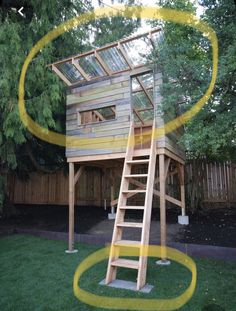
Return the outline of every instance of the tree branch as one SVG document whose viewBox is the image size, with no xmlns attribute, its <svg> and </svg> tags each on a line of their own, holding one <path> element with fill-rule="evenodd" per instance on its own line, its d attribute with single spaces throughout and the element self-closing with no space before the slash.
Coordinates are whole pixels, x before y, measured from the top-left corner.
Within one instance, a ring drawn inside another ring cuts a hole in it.
<svg viewBox="0 0 236 311">
<path fill-rule="evenodd" d="M 33 165 L 37 171 L 39 171 L 49 174 L 51 174 L 55 172 L 61 168 L 59 167 L 53 170 L 50 170 L 40 165 L 37 161 L 31 149 L 29 144 L 27 142 L 26 146 L 26 150 L 27 154 L 29 157 Z"/>
</svg>

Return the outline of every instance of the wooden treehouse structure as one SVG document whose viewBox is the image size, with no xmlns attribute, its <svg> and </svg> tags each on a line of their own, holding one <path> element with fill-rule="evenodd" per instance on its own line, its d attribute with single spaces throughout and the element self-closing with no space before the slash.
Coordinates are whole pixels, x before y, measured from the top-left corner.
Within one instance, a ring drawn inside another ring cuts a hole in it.
<svg viewBox="0 0 236 311">
<path fill-rule="evenodd" d="M 117 200 L 112 193 L 111 206 L 117 205 L 116 215 L 112 240 L 112 246 L 108 266 L 106 280 L 107 284 L 115 279 L 118 266 L 137 270 L 137 289 L 141 289 L 146 283 L 147 256 L 139 256 L 139 260 L 121 259 L 114 250 L 131 245 L 138 248 L 149 243 L 149 237 L 153 195 L 160 197 L 160 213 L 161 245 L 166 246 L 166 200 L 178 206 L 181 210 L 180 221 L 185 220 L 184 167 L 184 153 L 177 143 L 181 130 L 177 130 L 161 137 L 156 135 L 158 129 L 169 119 L 173 119 L 176 115 L 164 115 L 160 108 L 161 103 L 160 86 L 162 82 L 162 75 L 157 65 L 150 64 L 149 57 L 162 38 L 162 33 L 160 29 L 155 29 L 150 32 L 121 40 L 94 50 L 53 63 L 50 67 L 68 86 L 66 109 L 66 135 L 78 138 L 78 145 L 67 146 L 66 155 L 69 166 L 69 247 L 68 252 L 74 252 L 74 191 L 75 185 L 86 166 L 109 167 L 111 171 L 118 166 L 123 166 L 119 196 Z M 179 177 L 180 199 L 166 194 L 166 177 L 175 175 Z M 140 239 L 135 241 L 124 240 L 124 230 L 132 230 L 132 228 L 140 228 Z M 127 221 L 126 215 L 129 210 L 142 212 L 142 221 L 132 222 Z M 143 204 L 137 206 L 130 204 L 130 198 L 137 195 Z M 111 192 L 113 192 L 113 182 L 116 177 L 115 174 L 111 173 Z M 165 261 L 165 252 L 161 259 Z M 75 171 L 76 164 L 80 167 Z"/>
</svg>

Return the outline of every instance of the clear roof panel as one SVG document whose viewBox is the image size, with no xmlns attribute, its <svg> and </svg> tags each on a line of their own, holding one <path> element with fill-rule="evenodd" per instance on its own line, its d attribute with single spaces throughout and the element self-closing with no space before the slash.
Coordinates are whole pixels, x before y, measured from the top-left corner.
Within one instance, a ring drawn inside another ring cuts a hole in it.
<svg viewBox="0 0 236 311">
<path fill-rule="evenodd" d="M 132 81 L 132 91 L 136 91 L 141 89 L 140 85 L 136 78 L 133 78 Z"/>
<path fill-rule="evenodd" d="M 132 78 L 132 100 L 134 111 L 134 118 L 135 122 L 142 123 L 144 123 L 153 119 L 153 115 L 154 111 L 152 101 L 153 103 L 153 72 L 151 71 L 151 72 L 146 74 L 140 75 L 137 76 Z"/>
<path fill-rule="evenodd" d="M 77 55 L 49 65 L 50 66 L 55 65 L 61 73 L 60 77 L 68 85 L 86 81 L 81 70 L 82 76 L 78 67 L 78 69 L 73 65 L 73 61 L 77 62 L 87 75 L 86 80 L 96 79 L 103 76 L 110 75 L 121 71 L 132 70 L 129 65 L 130 64 L 134 67 L 145 65 L 152 60 L 150 57 L 153 51 L 153 46 L 157 46 L 163 39 L 163 32 L 158 29 L 154 29 L 140 36 L 140 35 L 135 37 L 122 40 L 89 52 L 85 54 Z M 149 88 L 151 83 L 150 76 L 141 78 L 146 88 Z M 127 55 L 123 55 L 123 51 L 119 49 L 119 44 Z M 102 60 L 102 61 L 98 58 L 98 54 Z M 138 88 L 138 86 L 134 86 L 134 89 Z M 63 79 L 63 74 L 64 76 L 67 79 Z"/>
<path fill-rule="evenodd" d="M 153 108 L 152 110 L 140 111 L 139 113 L 144 122 L 146 121 L 153 120 L 154 116 L 154 113 Z"/>
<path fill-rule="evenodd" d="M 147 93 L 148 93 L 152 100 L 154 100 L 153 93 L 153 89 L 149 89 L 148 91 L 147 89 Z"/>
<path fill-rule="evenodd" d="M 107 120 L 116 118 L 115 117 L 115 106 L 110 106 L 112 107 L 108 107 L 97 109 L 96 110 Z"/>
<path fill-rule="evenodd" d="M 79 64 L 85 72 L 86 73 L 87 73 L 90 78 L 94 78 L 106 75 L 106 74 L 97 60 L 94 54 L 89 55 L 84 57 L 82 57 L 76 60 L 75 61 L 79 63 Z"/>
<path fill-rule="evenodd" d="M 143 91 L 138 92 L 134 93 L 133 94 L 132 98 L 133 102 L 134 108 L 138 110 L 140 109 L 151 108 L 152 106 L 152 105 L 146 95 Z"/>
<path fill-rule="evenodd" d="M 140 37 L 142 38 L 134 39 L 132 39 L 134 40 L 123 43 L 121 44 L 128 55 L 134 67 L 135 66 L 136 66 L 144 64 L 148 62 L 148 56 L 151 54 L 152 50 L 153 50 L 149 40 L 147 37 Z"/>
<path fill-rule="evenodd" d="M 64 62 L 66 63 L 60 63 L 56 65 L 57 69 L 61 71 L 64 76 L 72 83 L 73 83 L 84 80 L 84 79 L 74 65 L 69 62 Z"/>
<path fill-rule="evenodd" d="M 153 100 L 153 75 L 151 72 L 150 74 L 146 74 L 141 76 L 139 76 L 139 78 L 143 84 L 144 88 L 145 86 L 146 91 Z M 144 100 L 143 99 L 144 94 L 147 98 L 147 96 L 144 92 L 140 84 L 136 78 L 133 78 L 132 81 L 132 90 L 134 98 L 135 96 L 138 97 L 134 100 L 138 103 L 140 97 L 140 100 Z M 137 94 L 140 93 L 141 93 L 141 95 Z M 148 99 L 149 103 L 151 102 Z"/>
<path fill-rule="evenodd" d="M 155 47 L 159 47 L 157 46 L 162 42 L 164 38 L 164 34 L 163 31 L 157 31 L 159 32 L 152 33 L 152 39 L 155 45 Z"/>
<path fill-rule="evenodd" d="M 143 100 L 143 98 L 141 98 L 145 95 L 148 98 L 146 94 L 147 93 L 143 93 L 145 92 L 139 87 L 137 90 L 133 90 L 133 96 L 137 96 L 136 97 L 141 99 L 139 100 Z M 146 91 L 151 99 L 153 100 L 153 89 L 146 89 Z M 150 100 L 149 101 L 150 103 Z"/>
<path fill-rule="evenodd" d="M 119 71 L 122 70 L 129 69 L 129 67 L 117 47 L 113 47 L 99 51 L 99 55 L 101 56 L 103 60 L 107 65 L 109 69 L 113 72 Z"/>
<path fill-rule="evenodd" d="M 153 88 L 153 81 L 154 83 L 153 77 L 153 73 L 147 73 L 147 74 L 140 76 L 139 77 L 146 88 Z"/>
<path fill-rule="evenodd" d="M 134 113 L 134 119 L 135 123 L 137 123 L 141 122 L 137 115 Z"/>
</svg>

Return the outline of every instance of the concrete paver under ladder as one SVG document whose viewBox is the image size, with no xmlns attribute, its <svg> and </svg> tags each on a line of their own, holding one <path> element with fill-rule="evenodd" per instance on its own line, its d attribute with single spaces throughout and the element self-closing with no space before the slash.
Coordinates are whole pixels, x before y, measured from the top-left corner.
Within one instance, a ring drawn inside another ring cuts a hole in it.
<svg viewBox="0 0 236 311">
<path fill-rule="evenodd" d="M 142 246 L 149 244 L 149 238 L 151 218 L 152 203 L 156 161 L 156 151 L 155 128 L 155 122 L 154 120 L 151 135 L 151 142 L 149 158 L 147 160 L 147 155 L 140 157 L 140 151 L 139 154 L 139 158 L 135 160 L 135 152 L 134 147 L 135 143 L 134 130 L 134 125 L 132 122 L 131 124 L 122 176 L 119 196 L 111 246 L 106 278 L 106 285 L 116 279 L 117 268 L 120 267 L 128 268 L 137 270 L 137 290 L 140 290 L 146 283 L 147 260 L 148 258 L 141 253 Z M 135 260 L 119 258 L 119 247 L 132 247 L 139 248 L 139 259 Z M 141 228 L 141 240 L 139 241 L 122 240 L 123 229 L 124 227 L 133 228 Z M 131 192 L 134 193 L 144 193 L 145 197 L 144 206 L 127 206 L 127 194 Z M 125 216 L 126 210 L 143 210 L 143 217 L 142 222 L 125 222 Z M 129 190 L 130 183 L 128 179 L 139 178 L 146 178 L 146 189 Z M 131 174 L 132 167 L 140 164 L 146 164 L 147 170 L 147 174 Z"/>
</svg>

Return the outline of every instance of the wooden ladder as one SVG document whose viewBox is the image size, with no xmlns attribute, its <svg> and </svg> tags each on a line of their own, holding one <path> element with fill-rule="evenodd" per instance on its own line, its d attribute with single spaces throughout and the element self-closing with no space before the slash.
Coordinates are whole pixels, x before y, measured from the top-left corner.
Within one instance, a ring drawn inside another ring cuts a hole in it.
<svg viewBox="0 0 236 311">
<path fill-rule="evenodd" d="M 141 251 L 143 246 L 149 245 L 149 239 L 151 216 L 154 181 L 155 176 L 156 154 L 155 125 L 153 121 L 152 131 L 150 137 L 151 139 L 150 152 L 148 156 L 146 155 L 142 157 L 139 152 L 139 159 L 135 159 L 135 152 L 134 148 L 135 144 L 134 129 L 134 124 L 131 123 L 128 141 L 122 176 L 119 196 L 111 246 L 105 283 L 108 284 L 116 279 L 117 268 L 120 267 L 129 268 L 138 270 L 137 283 L 137 290 L 139 290 L 146 284 L 147 257 L 142 255 Z M 139 253 L 139 260 L 134 260 L 119 258 L 119 252 L 115 251 L 116 249 L 121 247 L 136 247 L 140 248 Z M 123 229 L 124 227 L 133 228 L 139 228 L 142 230 L 141 235 L 141 241 L 122 240 Z M 127 193 L 144 193 L 145 197 L 144 206 L 127 206 Z M 126 210 L 143 210 L 143 218 L 142 222 L 125 222 L 125 214 Z M 146 189 L 129 190 L 129 183 L 129 178 L 141 178 L 139 177 L 146 178 Z M 131 169 L 134 165 L 145 164 L 147 165 L 147 174 L 131 174 Z"/>
</svg>

